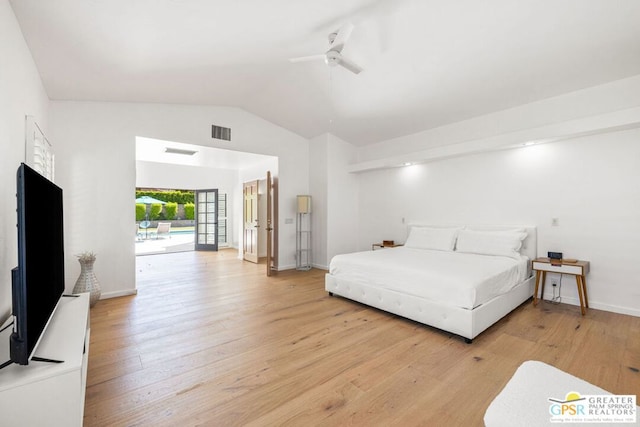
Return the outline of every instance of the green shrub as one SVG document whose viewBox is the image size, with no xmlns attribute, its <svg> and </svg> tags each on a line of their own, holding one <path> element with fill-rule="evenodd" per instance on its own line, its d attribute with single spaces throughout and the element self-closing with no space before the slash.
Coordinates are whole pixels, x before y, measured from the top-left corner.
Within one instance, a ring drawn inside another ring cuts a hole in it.
<svg viewBox="0 0 640 427">
<path fill-rule="evenodd" d="M 178 204 L 174 202 L 169 202 L 164 206 L 165 210 L 165 217 L 167 220 L 171 220 L 175 219 L 177 212 Z"/>
<path fill-rule="evenodd" d="M 135 212 L 136 217 L 136 221 L 142 221 L 145 219 L 146 213 L 146 205 L 144 204 L 138 204 L 137 202 L 136 207 L 136 214 Z"/>
<path fill-rule="evenodd" d="M 184 190 L 158 191 L 148 191 L 136 190 L 136 198 L 143 196 L 148 196 L 166 202 L 173 202 L 179 204 L 194 203 L 194 191 Z"/>
<path fill-rule="evenodd" d="M 152 203 L 151 206 L 150 218 L 152 221 L 155 220 L 159 219 L 161 217 L 162 207 L 163 205 L 159 203 Z"/>
<path fill-rule="evenodd" d="M 195 204 L 193 203 L 185 203 L 184 205 L 185 219 L 190 220 L 194 220 L 195 218 Z"/>
</svg>

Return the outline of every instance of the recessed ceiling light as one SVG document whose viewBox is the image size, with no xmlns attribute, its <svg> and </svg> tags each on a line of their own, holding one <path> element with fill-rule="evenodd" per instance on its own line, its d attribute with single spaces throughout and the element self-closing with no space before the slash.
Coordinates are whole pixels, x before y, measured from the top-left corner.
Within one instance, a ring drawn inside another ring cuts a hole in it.
<svg viewBox="0 0 640 427">
<path fill-rule="evenodd" d="M 165 153 L 174 154 L 189 155 L 193 155 L 198 152 L 193 150 L 180 149 L 168 147 L 165 148 Z"/>
<path fill-rule="evenodd" d="M 405 162 L 401 165 L 406 166 L 410 166 L 413 164 L 410 162 Z"/>
</svg>

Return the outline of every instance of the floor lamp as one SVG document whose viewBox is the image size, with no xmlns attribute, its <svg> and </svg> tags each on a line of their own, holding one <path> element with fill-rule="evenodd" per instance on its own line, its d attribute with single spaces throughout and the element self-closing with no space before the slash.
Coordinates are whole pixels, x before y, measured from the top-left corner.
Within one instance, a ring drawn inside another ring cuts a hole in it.
<svg viewBox="0 0 640 427">
<path fill-rule="evenodd" d="M 296 248 L 296 270 L 309 270 L 312 268 L 311 261 L 311 195 L 298 195 L 297 198 Z"/>
</svg>

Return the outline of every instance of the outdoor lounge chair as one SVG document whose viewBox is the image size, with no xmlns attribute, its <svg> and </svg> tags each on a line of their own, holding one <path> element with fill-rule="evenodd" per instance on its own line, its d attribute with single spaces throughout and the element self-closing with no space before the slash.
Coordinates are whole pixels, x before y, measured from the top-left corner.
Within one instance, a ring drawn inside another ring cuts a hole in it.
<svg viewBox="0 0 640 427">
<path fill-rule="evenodd" d="M 170 237 L 170 233 L 171 223 L 167 223 L 159 222 L 157 226 L 156 233 L 156 239 L 160 237 L 162 235 L 166 235 Z"/>
</svg>

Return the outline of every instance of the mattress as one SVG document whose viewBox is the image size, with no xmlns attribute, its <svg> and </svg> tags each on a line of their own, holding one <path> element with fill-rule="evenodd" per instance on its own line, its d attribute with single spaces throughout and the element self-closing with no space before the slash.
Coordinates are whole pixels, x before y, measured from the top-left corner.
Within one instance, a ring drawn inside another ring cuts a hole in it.
<svg viewBox="0 0 640 427">
<path fill-rule="evenodd" d="M 337 278 L 387 289 L 457 307 L 472 309 L 510 290 L 528 276 L 528 258 L 523 256 L 519 259 L 508 257 L 400 247 L 375 251 L 360 252 L 335 256 L 330 263 L 330 274 Z"/>
</svg>

